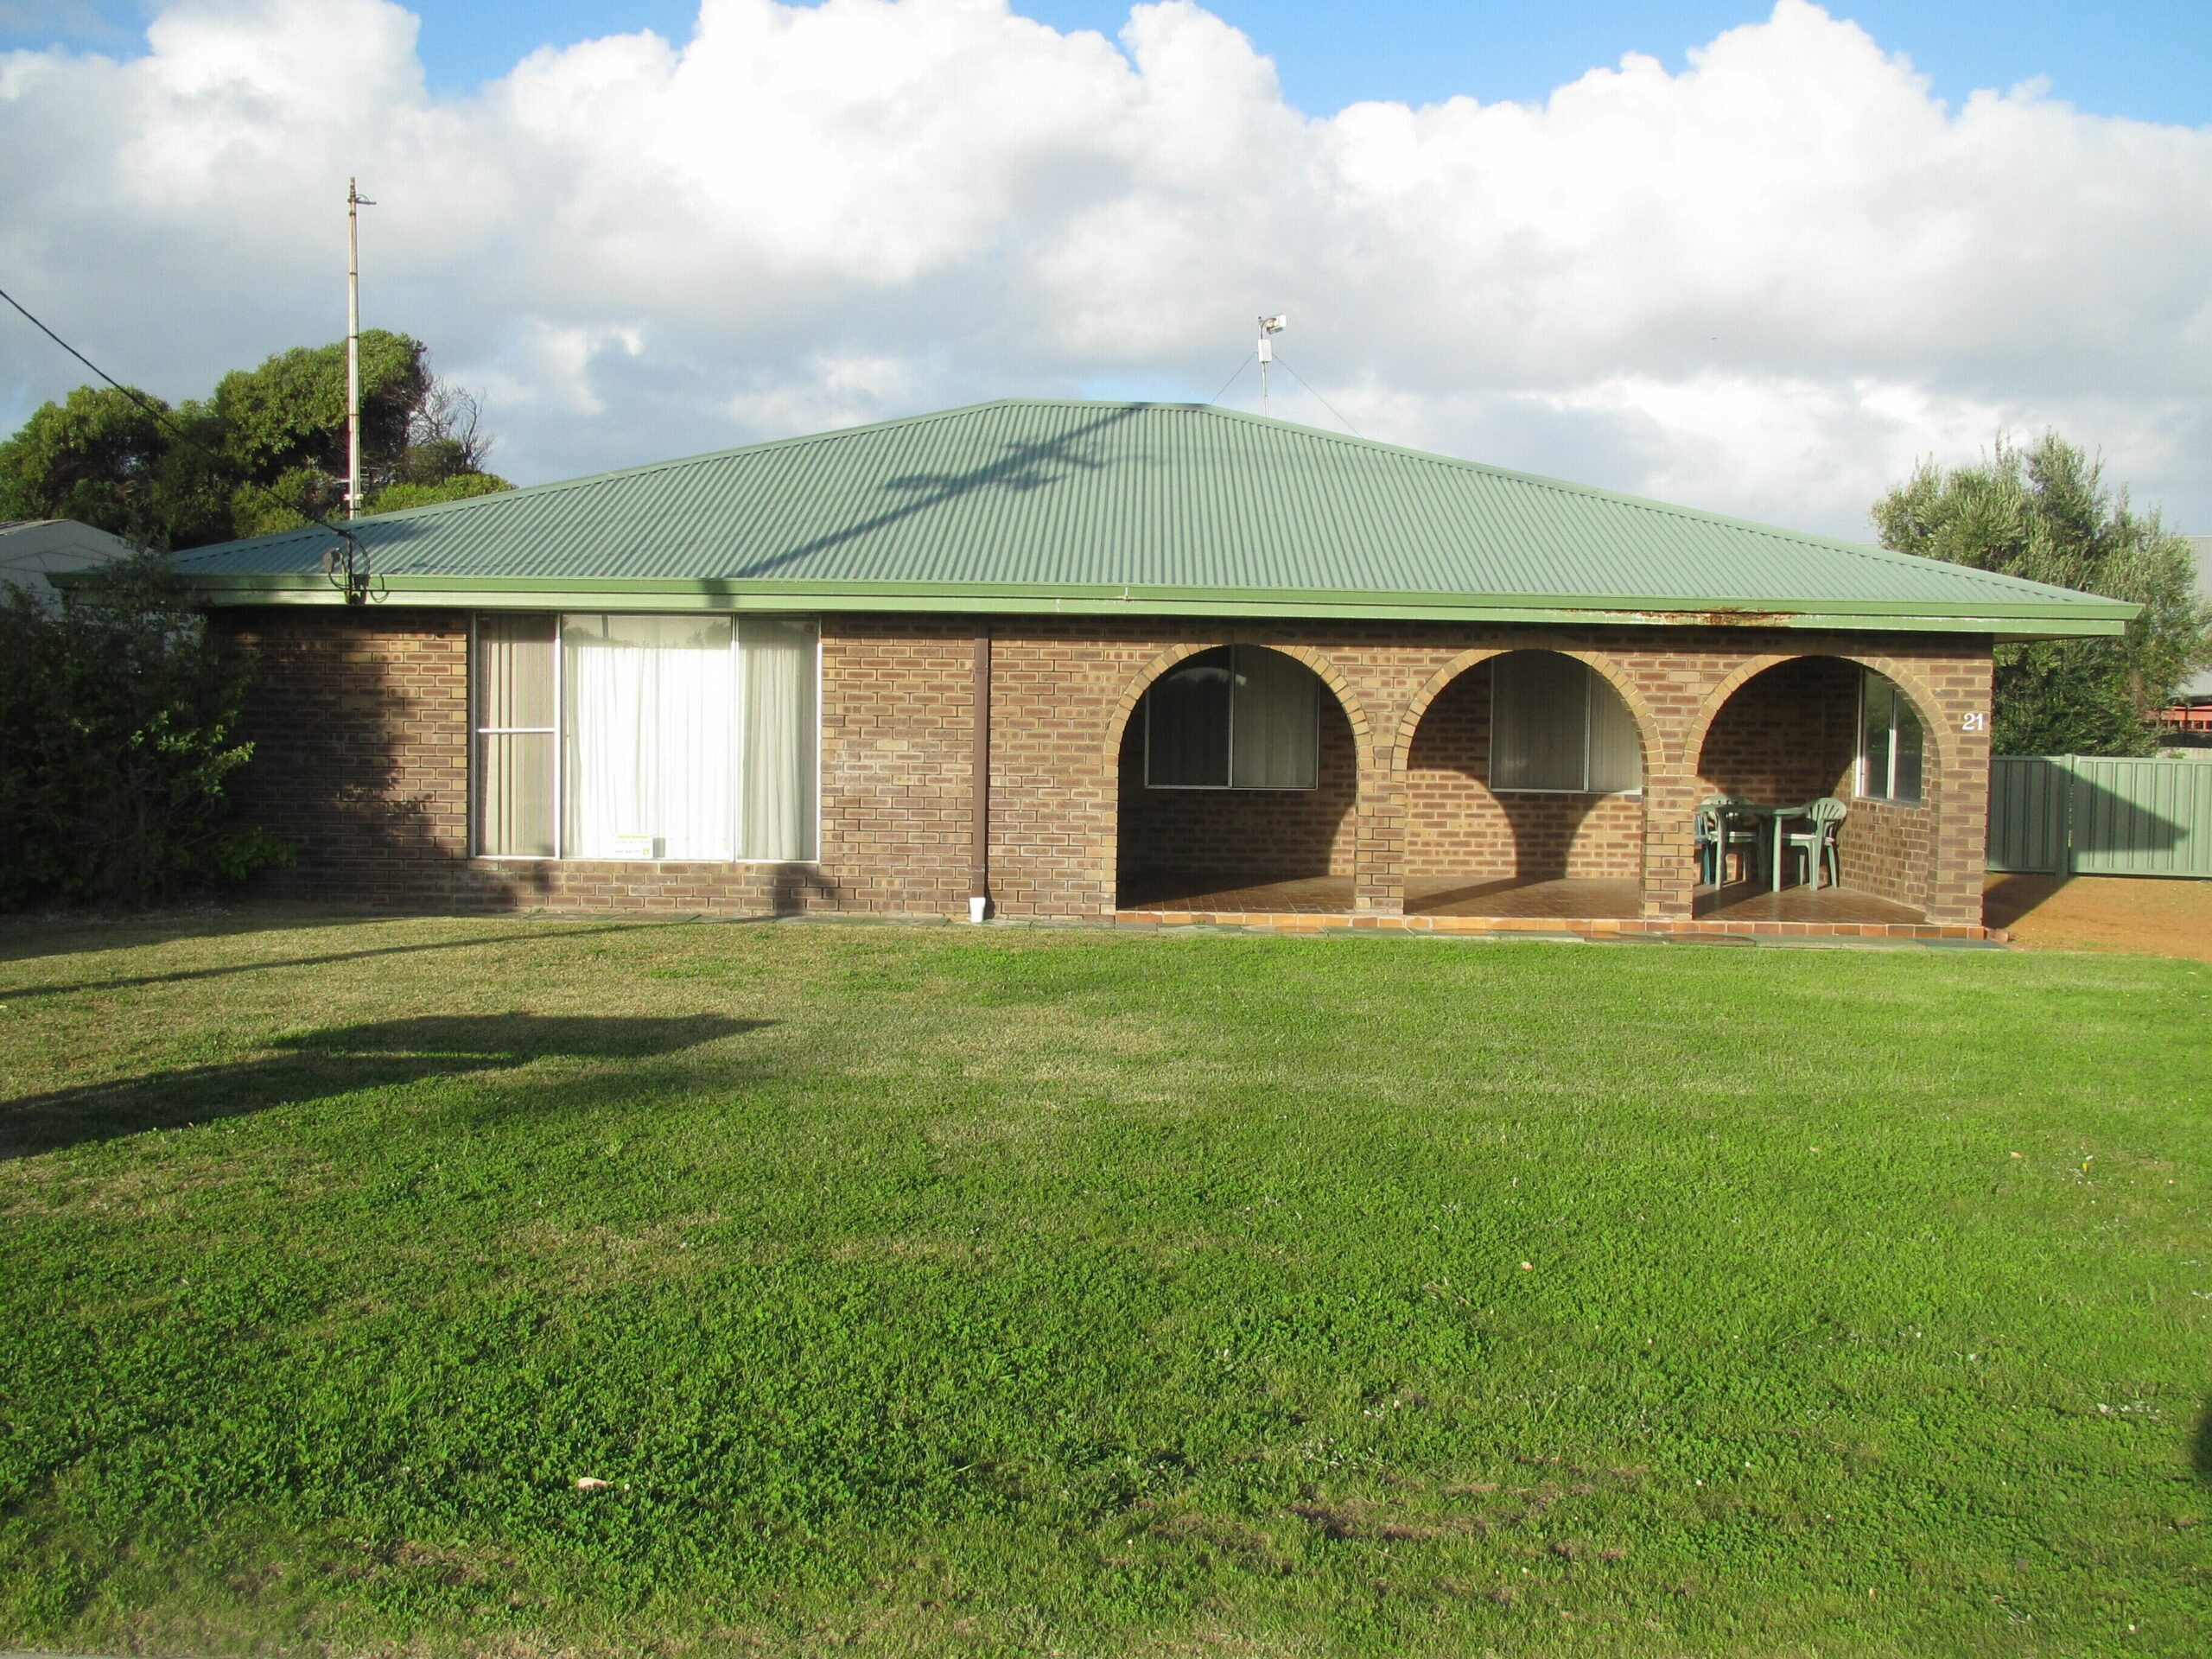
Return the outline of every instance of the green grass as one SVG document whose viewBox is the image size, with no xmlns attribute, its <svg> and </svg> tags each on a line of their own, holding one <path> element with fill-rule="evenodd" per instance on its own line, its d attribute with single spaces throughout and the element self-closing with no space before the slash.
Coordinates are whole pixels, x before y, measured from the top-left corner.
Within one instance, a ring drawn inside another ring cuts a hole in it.
<svg viewBox="0 0 2212 1659">
<path fill-rule="evenodd" d="M 537 921 L 273 919 L 213 931 L 13 927 L 0 947 L 0 1643 L 211 1651 L 2066 1655 L 2212 1652 L 2212 967 L 2122 957 Z"/>
</svg>

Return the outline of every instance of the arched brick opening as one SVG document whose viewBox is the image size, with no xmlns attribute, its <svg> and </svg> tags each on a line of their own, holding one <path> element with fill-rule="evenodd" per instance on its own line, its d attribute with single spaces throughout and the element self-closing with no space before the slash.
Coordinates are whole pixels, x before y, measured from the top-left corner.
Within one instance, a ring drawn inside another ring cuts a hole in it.
<svg viewBox="0 0 2212 1659">
<path fill-rule="evenodd" d="M 1112 870 L 1116 908 L 1351 911 L 1357 854 L 1362 760 L 1371 747 L 1371 728 L 1361 702 L 1337 667 L 1321 654 L 1304 646 L 1227 640 L 1182 645 L 1160 652 L 1123 690 L 1107 724 L 1106 751 L 1116 784 L 1116 828 Z M 1179 788 L 1148 785 L 1145 772 L 1146 697 L 1165 676 L 1195 657 L 1230 651 L 1267 653 L 1300 664 L 1328 694 L 1317 696 L 1316 779 L 1311 788 Z"/>
<path fill-rule="evenodd" d="M 1408 913 L 1632 917 L 1641 913 L 1649 839 L 1645 784 L 1664 755 L 1652 710 L 1624 667 L 1604 653 L 1570 646 L 1535 644 L 1513 649 L 1490 647 L 1465 651 L 1439 669 L 1407 704 L 1389 755 L 1403 806 L 1405 904 Z M 1611 695 L 1626 712 L 1638 747 L 1635 791 L 1506 789 L 1494 783 L 1492 669 L 1501 658 L 1541 652 L 1579 662 L 1594 676 L 1593 696 Z"/>
<path fill-rule="evenodd" d="M 1701 795 L 1733 794 L 1765 805 L 1792 805 L 1827 795 L 1844 802 L 1847 815 L 1836 837 L 1841 881 L 1829 903 L 1843 910 L 1866 899 L 1865 921 L 1916 920 L 1931 908 L 1944 768 L 1950 741 L 1936 698 L 1910 664 L 1879 655 L 1817 652 L 1764 654 L 1739 664 L 1709 693 L 1689 731 L 1686 761 Z M 1866 671 L 1894 684 L 1919 722 L 1923 751 L 1918 799 L 1899 800 L 1859 788 L 1861 693 Z M 1748 898 L 1774 905 L 1773 890 L 1773 842 L 1764 826 L 1753 865 L 1764 867 L 1761 883 L 1738 879 L 1717 890 L 1700 888 L 1694 905 L 1698 914 L 1735 913 Z M 1785 855 L 1784 881 L 1797 873 Z"/>
</svg>

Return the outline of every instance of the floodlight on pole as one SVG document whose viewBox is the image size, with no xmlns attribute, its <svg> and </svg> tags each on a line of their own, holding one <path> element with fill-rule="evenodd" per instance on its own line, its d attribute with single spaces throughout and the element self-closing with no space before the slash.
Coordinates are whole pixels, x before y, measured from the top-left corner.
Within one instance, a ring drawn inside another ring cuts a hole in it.
<svg viewBox="0 0 2212 1659">
<path fill-rule="evenodd" d="M 1262 397 L 1262 413 L 1267 414 L 1268 407 L 1268 367 L 1272 360 L 1272 336 L 1284 330 L 1287 326 L 1287 313 L 1258 317 L 1259 333 L 1256 349 Z"/>
</svg>

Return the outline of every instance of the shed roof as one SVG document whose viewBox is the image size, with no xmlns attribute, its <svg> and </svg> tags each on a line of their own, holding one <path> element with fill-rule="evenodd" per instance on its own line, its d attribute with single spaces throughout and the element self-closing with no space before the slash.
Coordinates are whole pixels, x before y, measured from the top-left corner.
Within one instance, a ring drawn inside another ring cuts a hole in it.
<svg viewBox="0 0 2212 1659">
<path fill-rule="evenodd" d="M 2010 638 L 2117 632 L 2133 607 L 2073 591 L 1207 406 L 1137 403 L 1005 400 L 364 518 L 354 531 L 389 601 L 458 605 L 1253 614 L 1643 622 L 1758 621 L 1785 626 L 1986 632 Z M 337 602 L 321 566 L 331 537 L 312 527 L 194 550 L 179 563 L 211 596 L 236 602 Z"/>
</svg>

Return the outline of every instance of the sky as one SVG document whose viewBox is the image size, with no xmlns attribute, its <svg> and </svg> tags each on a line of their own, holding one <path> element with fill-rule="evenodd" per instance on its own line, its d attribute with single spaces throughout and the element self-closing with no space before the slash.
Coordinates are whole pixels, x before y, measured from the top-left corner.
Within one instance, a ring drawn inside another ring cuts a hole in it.
<svg viewBox="0 0 2212 1659">
<path fill-rule="evenodd" d="M 175 399 L 273 351 L 342 334 L 344 181 L 363 180 L 364 320 L 423 338 L 439 370 L 482 397 L 499 470 L 524 483 L 1003 395 L 1155 397 L 1256 406 L 1252 318 L 1287 310 L 1272 409 L 1287 418 L 1814 530 L 1866 537 L 1868 504 L 1921 461 L 1971 461 L 1998 436 L 2062 430 L 2183 529 L 2212 525 L 2212 4 L 1676 3 L 1115 5 L 1088 0 L 727 0 L 399 7 L 385 0 L 0 0 L 0 284 L 115 374 Z M 0 314 L 0 430 L 84 378 L 52 345 Z"/>
</svg>

